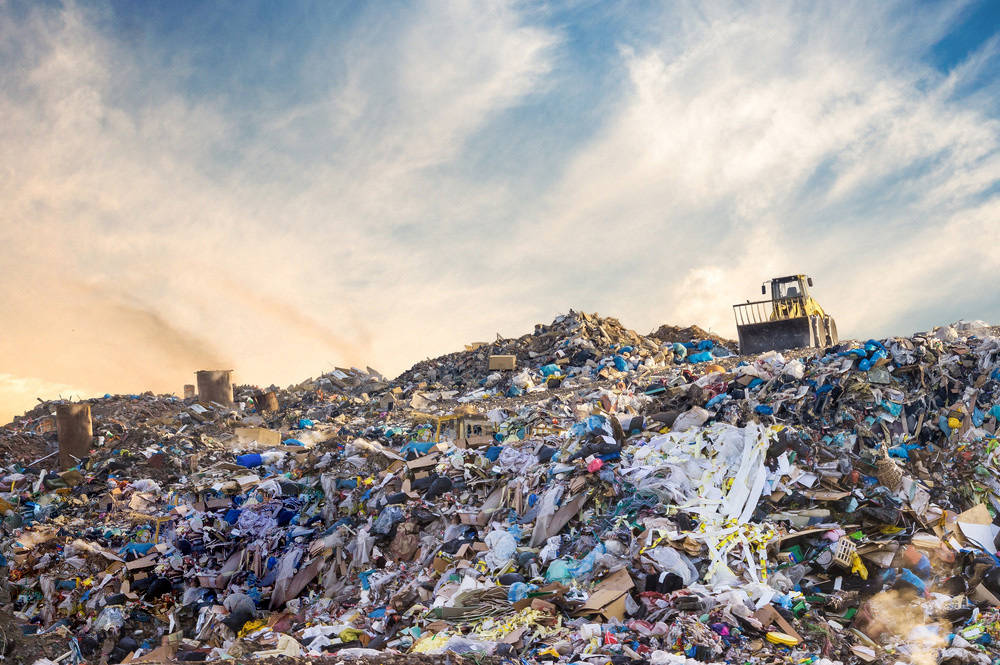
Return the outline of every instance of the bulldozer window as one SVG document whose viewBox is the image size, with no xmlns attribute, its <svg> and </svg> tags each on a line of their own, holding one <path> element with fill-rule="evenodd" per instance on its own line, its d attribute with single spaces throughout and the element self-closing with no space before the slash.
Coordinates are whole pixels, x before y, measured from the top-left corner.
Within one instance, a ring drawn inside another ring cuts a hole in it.
<svg viewBox="0 0 1000 665">
<path fill-rule="evenodd" d="M 798 297 L 802 295 L 797 279 L 793 281 L 790 281 L 778 283 L 776 289 L 773 289 L 773 297 L 780 298 Z"/>
</svg>

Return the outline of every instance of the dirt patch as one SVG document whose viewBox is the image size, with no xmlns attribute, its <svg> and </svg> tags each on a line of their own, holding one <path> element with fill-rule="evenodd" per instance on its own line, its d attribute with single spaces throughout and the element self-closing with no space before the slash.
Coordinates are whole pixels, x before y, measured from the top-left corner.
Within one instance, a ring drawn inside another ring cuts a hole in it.
<svg viewBox="0 0 1000 665">
<path fill-rule="evenodd" d="M 5 665 L 29 665 L 40 658 L 47 658 L 54 660 L 69 650 L 67 636 L 54 632 L 39 636 L 25 636 L 18 624 L 10 614 L 0 611 L 0 649 Z"/>
</svg>

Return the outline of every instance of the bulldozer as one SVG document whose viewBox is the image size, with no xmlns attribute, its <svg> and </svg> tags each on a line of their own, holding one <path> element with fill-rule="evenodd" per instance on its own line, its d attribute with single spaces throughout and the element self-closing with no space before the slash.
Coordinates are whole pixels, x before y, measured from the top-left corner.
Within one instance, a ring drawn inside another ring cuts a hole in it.
<svg viewBox="0 0 1000 665">
<path fill-rule="evenodd" d="M 783 277 L 777 277 L 770 280 L 770 299 L 733 305 L 738 332 L 740 353 L 744 355 L 797 348 L 833 346 L 839 342 L 836 323 L 809 294 L 809 287 L 813 286 L 812 278 L 802 274 Z M 768 293 L 768 281 L 761 285 L 762 296 Z"/>
</svg>

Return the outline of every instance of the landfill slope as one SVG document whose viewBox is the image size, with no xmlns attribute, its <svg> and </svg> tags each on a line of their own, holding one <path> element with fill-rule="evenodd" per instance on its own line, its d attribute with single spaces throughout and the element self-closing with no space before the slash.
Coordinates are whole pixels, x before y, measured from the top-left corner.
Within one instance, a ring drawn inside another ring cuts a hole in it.
<svg viewBox="0 0 1000 665">
<path fill-rule="evenodd" d="M 667 324 L 663 324 L 648 335 L 662 342 L 668 342 L 673 343 L 678 342 L 682 343 L 694 340 L 709 340 L 718 345 L 730 347 L 735 349 L 737 345 L 736 341 L 725 338 L 705 330 L 699 326 L 695 325 L 684 327 L 675 326 Z"/>
<path fill-rule="evenodd" d="M 118 395 L 89 400 L 94 438 L 72 468 L 59 468 L 56 402 L 44 402 L 0 430 L 0 650 L 5 662 L 181 662 L 536 663 L 887 663 L 992 665 L 1000 656 L 1000 561 L 996 558 L 1000 397 L 1000 329 L 965 321 L 908 337 L 848 342 L 829 348 L 740 356 L 732 343 L 693 327 L 664 326 L 641 336 L 611 318 L 571 311 L 519 338 L 499 339 L 418 364 L 392 380 L 373 369 L 342 368 L 288 388 L 235 386 L 233 407 L 167 395 Z"/>
</svg>

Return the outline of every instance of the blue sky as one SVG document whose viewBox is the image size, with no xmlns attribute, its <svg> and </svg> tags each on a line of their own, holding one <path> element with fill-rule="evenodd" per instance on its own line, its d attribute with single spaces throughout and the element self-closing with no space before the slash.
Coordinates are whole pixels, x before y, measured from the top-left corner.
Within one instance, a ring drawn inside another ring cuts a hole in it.
<svg viewBox="0 0 1000 665">
<path fill-rule="evenodd" d="M 178 391 L 196 368 L 235 367 L 238 381 L 286 384 L 343 364 L 369 364 L 393 375 L 417 361 L 496 334 L 518 335 L 572 307 L 614 316 L 642 332 L 668 321 L 734 333 L 730 305 L 756 295 L 759 283 L 773 274 L 811 273 L 820 302 L 837 317 L 842 335 L 861 338 L 908 333 L 966 317 L 1000 322 L 1000 214 L 1000 5 L 994 2 L 634 3 L 404 2 L 31 3 L 0 2 L 0 262 L 7 267 L 0 305 L 16 325 L 0 339 L 0 416 L 29 407 L 35 396 L 143 390 Z"/>
</svg>

